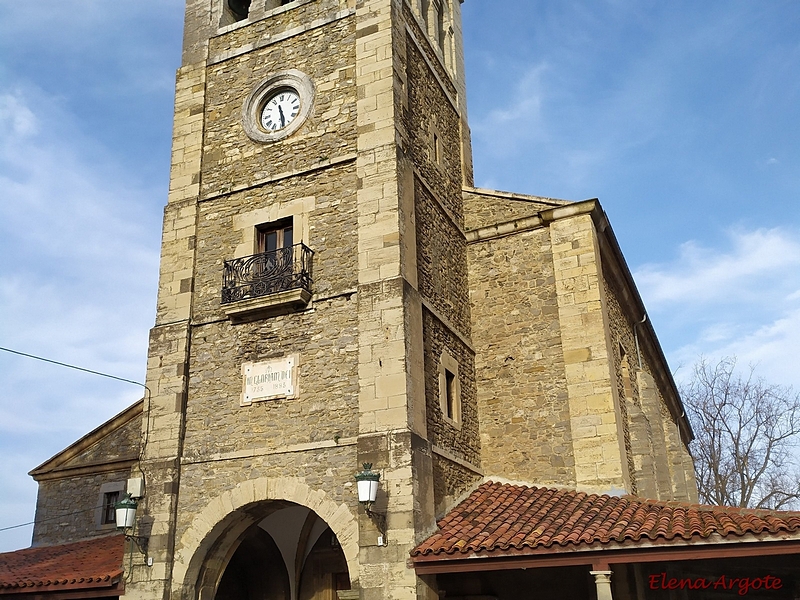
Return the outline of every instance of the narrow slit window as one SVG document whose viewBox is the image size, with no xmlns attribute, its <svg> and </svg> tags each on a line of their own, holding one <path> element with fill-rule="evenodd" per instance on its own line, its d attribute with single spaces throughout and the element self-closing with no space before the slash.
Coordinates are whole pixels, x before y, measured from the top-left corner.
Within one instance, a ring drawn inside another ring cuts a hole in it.
<svg viewBox="0 0 800 600">
<path fill-rule="evenodd" d="M 421 0 L 421 12 L 424 22 L 427 28 L 429 21 L 430 0 Z"/>
<path fill-rule="evenodd" d="M 444 53 L 445 45 L 444 10 L 440 3 L 435 0 L 434 5 L 435 14 L 434 23 L 435 32 L 434 35 L 436 43 L 439 45 L 440 50 Z"/>
<path fill-rule="evenodd" d="M 461 429 L 462 411 L 462 406 L 461 387 L 459 379 L 459 362 L 445 350 L 441 353 L 439 364 L 439 405 L 442 416 L 448 424 L 458 429 Z"/>
<path fill-rule="evenodd" d="M 451 419 L 454 419 L 456 398 L 455 381 L 455 374 L 449 370 L 445 368 L 445 390 L 446 400 L 445 398 L 446 416 Z"/>
<path fill-rule="evenodd" d="M 632 375 L 628 356 L 620 343 L 620 357 L 621 355 L 620 365 L 622 384 L 622 391 L 624 398 L 631 401 L 634 399 L 633 394 Z"/>
</svg>

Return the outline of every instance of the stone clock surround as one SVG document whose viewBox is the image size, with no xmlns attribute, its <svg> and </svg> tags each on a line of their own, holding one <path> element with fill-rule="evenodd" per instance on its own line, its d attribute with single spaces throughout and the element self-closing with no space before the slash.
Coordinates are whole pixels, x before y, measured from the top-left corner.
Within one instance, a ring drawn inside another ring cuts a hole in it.
<svg viewBox="0 0 800 600">
<path fill-rule="evenodd" d="M 314 85 L 311 79 L 301 71 L 295 69 L 291 69 L 271 75 L 259 82 L 253 89 L 243 104 L 242 113 L 242 125 L 249 138 L 257 142 L 266 143 L 273 142 L 288 137 L 297 131 L 311 112 L 314 102 Z M 294 120 L 285 127 L 274 131 L 266 131 L 260 124 L 261 112 L 265 104 L 274 93 L 284 89 L 290 89 L 296 91 L 300 98 L 300 111 Z"/>
</svg>

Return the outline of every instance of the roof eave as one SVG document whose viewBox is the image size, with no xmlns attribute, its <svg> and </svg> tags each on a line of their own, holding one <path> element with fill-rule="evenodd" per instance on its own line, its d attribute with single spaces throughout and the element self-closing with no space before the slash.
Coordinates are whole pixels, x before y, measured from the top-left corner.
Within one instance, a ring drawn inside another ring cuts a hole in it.
<svg viewBox="0 0 800 600">
<path fill-rule="evenodd" d="M 739 558 L 757 556 L 800 554 L 800 534 L 772 534 L 763 536 L 724 537 L 717 535 L 708 538 L 669 540 L 664 539 L 640 542 L 574 545 L 531 549 L 531 548 L 471 553 L 418 555 L 411 558 L 412 565 L 419 575 L 427 574 L 518 569 L 586 565 L 596 567 L 602 565 L 643 563 L 720 558 Z"/>
</svg>

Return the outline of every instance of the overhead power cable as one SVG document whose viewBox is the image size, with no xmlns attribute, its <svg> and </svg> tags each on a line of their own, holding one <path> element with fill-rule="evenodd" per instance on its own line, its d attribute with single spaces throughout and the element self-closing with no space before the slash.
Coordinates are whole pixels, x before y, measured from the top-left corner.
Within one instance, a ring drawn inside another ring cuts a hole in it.
<svg viewBox="0 0 800 600">
<path fill-rule="evenodd" d="M 6 352 L 63 367 L 111 379 L 139 386 L 145 389 L 147 393 L 148 404 L 144 414 L 147 421 L 146 426 L 138 459 L 141 466 L 142 457 L 147 442 L 149 430 L 149 401 L 151 394 L 150 389 L 143 383 L 90 369 L 39 356 L 0 346 L 0 351 Z M 0 528 L 0 532 L 23 527 L 35 524 L 36 520 L 31 522 Z M 43 519 L 39 522 L 44 522 L 86 512 L 95 508 L 65 514 L 49 519 Z"/>
<path fill-rule="evenodd" d="M 135 381 L 89 369 L 61 362 L 35 355 L 11 349 L 0 346 L 0 350 L 10 353 L 49 363 L 68 368 L 96 375 L 136 385 L 149 390 L 145 384 Z"/>
</svg>

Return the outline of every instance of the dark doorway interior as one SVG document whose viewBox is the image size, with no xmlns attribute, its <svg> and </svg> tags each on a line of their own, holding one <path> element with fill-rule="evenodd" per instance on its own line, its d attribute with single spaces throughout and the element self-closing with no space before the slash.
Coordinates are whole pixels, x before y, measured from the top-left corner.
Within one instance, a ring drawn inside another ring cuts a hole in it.
<svg viewBox="0 0 800 600">
<path fill-rule="evenodd" d="M 219 585 L 215 600 L 290 600 L 290 592 L 289 577 L 279 550 L 271 536 L 260 527 L 254 526 L 248 530 L 227 566 Z"/>
</svg>

